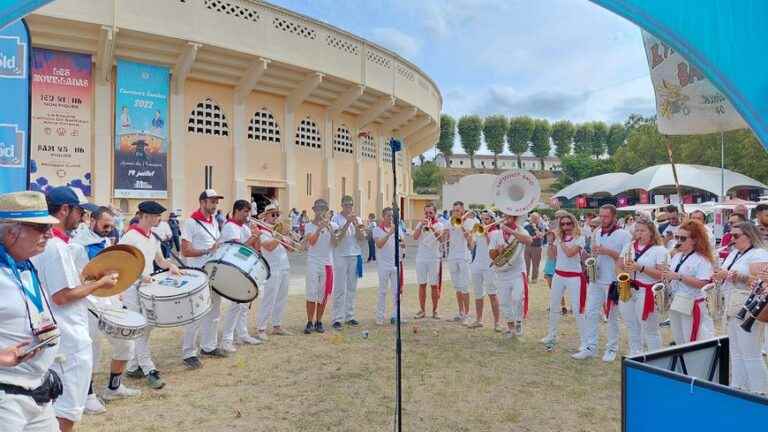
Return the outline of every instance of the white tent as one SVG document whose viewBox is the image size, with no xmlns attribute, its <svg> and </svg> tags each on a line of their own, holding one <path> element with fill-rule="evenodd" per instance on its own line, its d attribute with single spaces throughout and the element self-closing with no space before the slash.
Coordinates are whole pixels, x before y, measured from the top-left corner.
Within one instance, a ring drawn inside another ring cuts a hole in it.
<svg viewBox="0 0 768 432">
<path fill-rule="evenodd" d="M 623 191 L 620 186 L 633 175 L 627 173 L 619 172 L 599 175 L 578 181 L 570 185 L 556 193 L 554 197 L 562 197 L 568 199 L 584 194 L 594 195 L 600 193 L 611 195 L 615 195 Z"/>
</svg>

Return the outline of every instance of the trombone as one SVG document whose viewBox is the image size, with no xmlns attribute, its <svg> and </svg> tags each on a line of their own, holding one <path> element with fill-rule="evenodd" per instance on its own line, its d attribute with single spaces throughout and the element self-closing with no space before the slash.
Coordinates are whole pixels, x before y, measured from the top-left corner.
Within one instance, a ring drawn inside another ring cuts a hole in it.
<svg viewBox="0 0 768 432">
<path fill-rule="evenodd" d="M 256 217 L 251 217 L 251 218 L 260 230 L 264 230 L 269 232 L 286 248 L 299 252 L 304 252 L 304 245 L 299 241 L 292 237 L 291 233 L 288 228 L 289 225 L 281 221 L 279 221 L 274 224 L 270 224 Z"/>
<path fill-rule="evenodd" d="M 474 226 L 472 230 L 472 234 L 479 235 L 483 235 L 487 233 L 491 228 L 498 225 L 500 221 L 495 221 L 491 223 L 486 225 L 483 225 L 479 223 Z"/>
</svg>

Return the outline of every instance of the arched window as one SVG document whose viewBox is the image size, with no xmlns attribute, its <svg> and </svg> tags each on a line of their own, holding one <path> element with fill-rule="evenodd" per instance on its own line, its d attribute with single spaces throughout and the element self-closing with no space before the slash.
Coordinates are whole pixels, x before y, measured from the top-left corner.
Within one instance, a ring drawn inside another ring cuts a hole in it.
<svg viewBox="0 0 768 432">
<path fill-rule="evenodd" d="M 367 133 L 362 136 L 361 141 L 361 154 L 363 158 L 372 159 L 376 159 L 376 149 L 375 142 L 373 136 L 369 133 Z"/>
<path fill-rule="evenodd" d="M 321 149 L 321 136 L 320 131 L 315 122 L 308 117 L 300 121 L 296 131 L 295 145 L 300 146 L 316 149 Z"/>
<path fill-rule="evenodd" d="M 217 103 L 210 98 L 206 98 L 198 103 L 188 119 L 188 132 L 196 134 L 219 136 L 229 136 L 229 128 L 223 111 Z"/>
<path fill-rule="evenodd" d="M 337 128 L 334 137 L 333 144 L 333 148 L 334 152 L 338 152 L 342 153 L 353 154 L 354 150 L 351 135 L 350 130 L 343 125 L 341 127 Z"/>
<path fill-rule="evenodd" d="M 280 143 L 280 128 L 272 113 L 267 108 L 263 108 L 253 114 L 248 127 L 248 139 L 273 143 Z"/>
</svg>

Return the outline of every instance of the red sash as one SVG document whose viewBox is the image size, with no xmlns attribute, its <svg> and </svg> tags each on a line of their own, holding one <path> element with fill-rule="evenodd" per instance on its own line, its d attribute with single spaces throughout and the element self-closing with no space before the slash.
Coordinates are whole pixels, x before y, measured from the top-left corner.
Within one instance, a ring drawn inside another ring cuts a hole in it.
<svg viewBox="0 0 768 432">
<path fill-rule="evenodd" d="M 324 296 L 321 304 L 326 304 L 327 300 L 333 289 L 333 277 L 334 279 L 333 266 L 331 265 L 325 265 L 325 277 L 326 275 L 325 283 Z"/>
<path fill-rule="evenodd" d="M 692 322 L 690 338 L 690 342 L 693 342 L 697 340 L 700 327 L 701 323 L 701 311 L 700 304 L 705 301 L 705 297 L 694 301 L 692 312 Z"/>
<path fill-rule="evenodd" d="M 53 236 L 54 236 L 60 239 L 66 243 L 69 243 L 70 239 L 70 237 L 62 230 L 54 226 L 51 230 Z"/>
<path fill-rule="evenodd" d="M 200 209 L 198 209 L 190 215 L 191 218 L 199 221 L 209 223 L 207 224 L 212 224 L 213 222 L 213 216 L 206 217 L 202 212 Z"/>
<path fill-rule="evenodd" d="M 142 228 L 136 224 L 130 225 L 130 226 L 128 231 L 132 231 L 130 230 L 136 231 L 142 235 L 147 238 L 150 238 L 150 232 Z"/>
<path fill-rule="evenodd" d="M 569 278 L 580 278 L 580 287 L 579 310 L 579 314 L 583 314 L 585 309 L 587 289 L 587 280 L 585 274 L 582 272 L 576 272 L 564 271 L 556 269 L 555 272 L 558 276 Z"/>
<path fill-rule="evenodd" d="M 644 300 L 642 315 L 642 320 L 646 321 L 651 313 L 653 313 L 655 309 L 654 295 L 652 290 L 653 284 L 651 283 L 644 283 L 637 280 L 632 281 L 638 286 L 645 289 Z"/>
<path fill-rule="evenodd" d="M 527 318 L 529 305 L 529 287 L 527 277 L 529 277 L 527 275 L 524 271 L 522 274 L 524 287 L 523 312 L 524 318 Z"/>
</svg>

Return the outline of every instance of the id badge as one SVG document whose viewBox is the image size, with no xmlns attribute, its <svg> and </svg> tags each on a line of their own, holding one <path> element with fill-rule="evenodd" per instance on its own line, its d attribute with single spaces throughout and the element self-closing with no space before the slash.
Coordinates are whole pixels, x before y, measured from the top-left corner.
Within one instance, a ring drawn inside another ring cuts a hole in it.
<svg viewBox="0 0 768 432">
<path fill-rule="evenodd" d="M 57 330 L 57 326 L 53 319 L 51 312 L 47 307 L 47 302 L 42 302 L 43 310 L 39 311 L 37 307 L 28 296 L 24 296 L 24 299 L 27 304 L 27 310 L 29 311 L 30 321 L 33 335 L 45 340 L 45 337 L 39 337 L 42 335 L 51 334 Z M 33 286 L 33 282 L 31 272 L 23 272 L 21 275 L 22 283 L 26 286 Z"/>
</svg>

